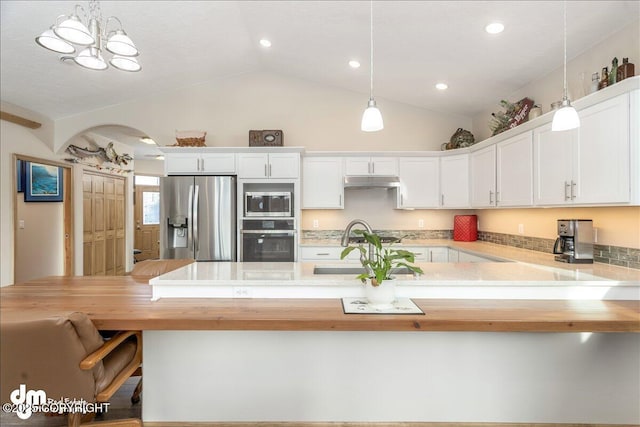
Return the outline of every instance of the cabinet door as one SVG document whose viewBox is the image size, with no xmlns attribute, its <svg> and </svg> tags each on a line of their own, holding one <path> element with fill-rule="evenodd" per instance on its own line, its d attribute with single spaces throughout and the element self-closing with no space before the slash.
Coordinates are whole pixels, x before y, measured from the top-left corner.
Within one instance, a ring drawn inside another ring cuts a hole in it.
<svg viewBox="0 0 640 427">
<path fill-rule="evenodd" d="M 441 207 L 465 208 L 469 206 L 469 174 L 468 155 L 464 154 L 462 155 L 447 156 L 441 158 Z"/>
<path fill-rule="evenodd" d="M 571 203 L 572 165 L 573 148 L 577 134 L 576 130 L 552 132 L 550 123 L 539 128 L 534 131 L 534 204 L 539 205 L 559 205 Z"/>
<path fill-rule="evenodd" d="M 398 162 L 397 158 L 381 157 L 380 158 L 372 157 L 371 160 L 371 174 L 381 176 L 398 176 Z"/>
<path fill-rule="evenodd" d="M 240 153 L 238 156 L 238 178 L 268 178 L 268 154 L 256 153 Z"/>
<path fill-rule="evenodd" d="M 414 255 L 414 262 L 429 262 L 429 248 L 425 247 L 421 247 L 415 246 L 417 247 L 405 246 L 399 246 L 395 245 L 394 248 L 400 249 L 412 252 Z"/>
<path fill-rule="evenodd" d="M 195 153 L 177 153 L 173 154 L 165 154 L 165 173 L 169 175 L 190 174 L 199 173 L 200 155 Z"/>
<path fill-rule="evenodd" d="M 495 145 L 493 145 L 470 154 L 470 173 L 471 203 L 472 207 L 486 207 L 495 206 L 496 194 L 495 184 L 496 180 L 496 150 Z"/>
<path fill-rule="evenodd" d="M 630 153 L 629 130 L 629 95 L 625 94 L 585 109 L 579 112 L 581 122 L 577 147 L 578 151 L 574 165 L 574 181 L 578 187 L 574 191 L 574 203 L 613 203 L 630 201 L 630 186 L 629 163 Z"/>
<path fill-rule="evenodd" d="M 369 175 L 371 172 L 370 157 L 350 157 L 345 159 L 345 175 L 350 176 L 356 176 Z"/>
<path fill-rule="evenodd" d="M 432 158 L 400 158 L 399 163 L 400 191 L 398 191 L 398 208 L 433 208 L 439 206 L 439 183 L 440 177 L 439 160 L 436 156 Z"/>
<path fill-rule="evenodd" d="M 449 262 L 449 252 L 448 248 L 429 248 L 429 262 L 444 263 Z"/>
<path fill-rule="evenodd" d="M 533 132 L 529 131 L 501 142 L 497 146 L 497 206 L 532 206 L 533 200 Z"/>
<path fill-rule="evenodd" d="M 202 172 L 208 173 L 231 174 L 235 174 L 236 170 L 235 165 L 235 153 L 222 153 L 216 154 L 210 153 L 212 154 L 202 154 Z"/>
<path fill-rule="evenodd" d="M 344 209 L 344 191 L 342 167 L 342 158 L 334 157 L 307 157 L 303 159 L 302 178 L 302 209 Z"/>
<path fill-rule="evenodd" d="M 269 162 L 268 165 L 268 174 L 270 178 L 279 179 L 292 179 L 299 178 L 300 174 L 300 157 L 299 153 L 271 153 L 268 157 Z"/>
</svg>

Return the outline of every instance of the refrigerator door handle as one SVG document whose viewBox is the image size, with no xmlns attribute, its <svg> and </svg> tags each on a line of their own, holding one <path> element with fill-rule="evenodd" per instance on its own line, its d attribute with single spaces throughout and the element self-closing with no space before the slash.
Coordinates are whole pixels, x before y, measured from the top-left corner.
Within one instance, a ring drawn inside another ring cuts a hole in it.
<svg viewBox="0 0 640 427">
<path fill-rule="evenodd" d="M 188 205 L 189 209 L 188 214 L 189 218 L 187 219 L 192 223 L 187 225 L 188 234 L 187 241 L 187 246 L 192 248 L 193 237 L 194 239 L 193 226 L 193 215 L 192 211 L 193 201 L 193 185 L 190 185 L 188 195 Z"/>
<path fill-rule="evenodd" d="M 195 188 L 193 200 L 193 222 L 194 244 L 195 249 L 194 254 L 194 258 L 197 258 L 197 253 L 199 250 L 198 220 L 199 198 L 199 185 L 195 185 Z"/>
</svg>

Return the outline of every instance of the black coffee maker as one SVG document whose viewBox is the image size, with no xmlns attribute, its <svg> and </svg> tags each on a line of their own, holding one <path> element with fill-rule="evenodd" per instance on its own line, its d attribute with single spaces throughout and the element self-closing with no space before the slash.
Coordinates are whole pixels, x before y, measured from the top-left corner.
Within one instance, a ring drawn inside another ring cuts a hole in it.
<svg viewBox="0 0 640 427">
<path fill-rule="evenodd" d="M 593 229 L 592 220 L 572 219 L 561 219 L 557 221 L 558 237 L 554 245 L 553 253 L 557 254 L 554 260 L 568 263 L 593 263 Z"/>
</svg>

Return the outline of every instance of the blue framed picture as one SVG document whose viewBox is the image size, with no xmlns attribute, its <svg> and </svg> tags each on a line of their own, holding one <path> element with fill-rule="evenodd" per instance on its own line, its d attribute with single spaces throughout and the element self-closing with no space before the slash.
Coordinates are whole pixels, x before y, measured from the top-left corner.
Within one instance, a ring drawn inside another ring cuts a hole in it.
<svg viewBox="0 0 640 427">
<path fill-rule="evenodd" d="M 25 202 L 63 202 L 63 169 L 60 167 L 31 162 L 23 162 L 25 179 L 24 192 Z"/>
</svg>

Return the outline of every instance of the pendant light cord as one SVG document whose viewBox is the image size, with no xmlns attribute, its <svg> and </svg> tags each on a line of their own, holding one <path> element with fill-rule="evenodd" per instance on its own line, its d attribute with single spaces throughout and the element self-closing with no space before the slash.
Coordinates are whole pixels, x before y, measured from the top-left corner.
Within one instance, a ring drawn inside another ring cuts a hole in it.
<svg viewBox="0 0 640 427">
<path fill-rule="evenodd" d="M 567 80 L 567 23 L 566 19 L 567 13 L 567 7 L 566 0 L 564 0 L 563 5 L 563 15 L 564 37 L 564 79 L 563 96 L 563 100 L 568 99 Z"/>
<path fill-rule="evenodd" d="M 373 99 L 373 43 L 373 0 L 371 0 L 370 5 L 370 99 Z"/>
</svg>

